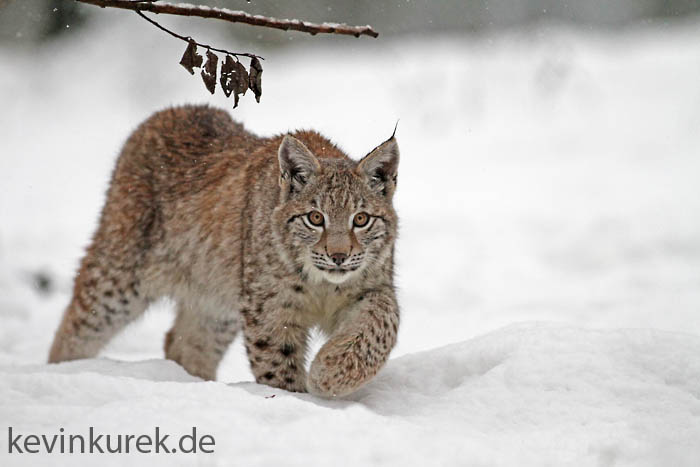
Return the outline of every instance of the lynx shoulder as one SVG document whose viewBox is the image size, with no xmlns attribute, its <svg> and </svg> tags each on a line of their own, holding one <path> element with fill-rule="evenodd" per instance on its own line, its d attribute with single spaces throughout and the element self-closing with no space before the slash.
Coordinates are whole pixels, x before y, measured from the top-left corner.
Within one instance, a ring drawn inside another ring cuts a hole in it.
<svg viewBox="0 0 700 467">
<path fill-rule="evenodd" d="M 166 295 L 175 300 L 177 314 L 173 327 L 165 337 L 165 355 L 194 375 L 213 380 L 221 357 L 241 329 L 251 368 L 258 382 L 293 391 L 307 391 L 327 397 L 347 395 L 372 378 L 386 361 L 398 335 L 399 311 L 393 284 L 393 255 L 398 219 L 392 204 L 400 152 L 393 136 L 356 163 L 325 138 L 310 130 L 265 139 L 248 132 L 225 112 L 201 106 L 188 106 L 159 111 L 139 126 L 127 140 L 116 164 L 98 227 L 77 274 L 72 299 L 59 326 L 50 353 L 50 362 L 92 357 L 123 327 L 141 315 L 151 302 Z M 313 359 L 308 374 L 305 368 L 309 331 L 317 325 L 329 338 Z"/>
</svg>

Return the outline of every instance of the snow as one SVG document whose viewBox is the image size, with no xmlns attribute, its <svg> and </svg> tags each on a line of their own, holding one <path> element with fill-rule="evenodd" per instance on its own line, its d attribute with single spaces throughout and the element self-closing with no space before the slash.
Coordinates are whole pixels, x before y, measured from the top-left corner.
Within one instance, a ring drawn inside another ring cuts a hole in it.
<svg viewBox="0 0 700 467">
<path fill-rule="evenodd" d="M 1 368 L 0 393 L 11 395 L 11 403 L 4 399 L 0 406 L 14 433 L 55 433 L 60 425 L 68 433 L 84 433 L 90 425 L 99 433 L 143 433 L 158 425 L 174 435 L 188 433 L 192 426 L 216 439 L 216 456 L 205 461 L 225 463 L 226 458 L 247 465 L 374 465 L 449 465 L 468 460 L 471 465 L 694 465 L 700 455 L 697 435 L 700 431 L 700 337 L 649 330 L 584 330 L 566 326 L 535 323 L 511 326 L 469 341 L 393 359 L 376 379 L 345 401 L 321 401 L 309 395 L 292 394 L 247 382 L 229 384 L 197 382 L 174 363 L 160 359 L 126 363 L 102 359 L 48 366 L 40 364 Z M 170 459 L 136 457 L 133 461 L 167 463 Z M 123 458 L 116 456 L 108 460 L 117 463 Z"/>
<path fill-rule="evenodd" d="M 201 82 L 176 65 L 184 46 L 127 13 L 107 12 L 92 32 L 76 32 L 69 39 L 35 50 L 0 49 L 0 129 L 0 432 L 8 427 L 25 434 L 86 433 L 90 425 L 103 434 L 150 433 L 157 425 L 174 437 L 195 428 L 216 438 L 215 454 L 28 455 L 8 454 L 7 433 L 0 433 L 0 465 L 108 464 L 303 465 L 696 465 L 700 455 L 700 221 L 700 86 L 700 33 L 697 24 L 604 35 L 553 27 L 484 38 L 438 37 L 310 42 L 298 51 L 250 50 L 266 57 L 262 104 L 247 95 L 233 114 L 254 131 L 266 135 L 302 127 L 314 127 L 335 140 L 354 157 L 360 157 L 392 133 L 396 119 L 402 156 L 396 203 L 402 222 L 397 254 L 397 284 L 403 313 L 398 345 L 385 369 L 367 386 L 344 401 L 328 401 L 253 384 L 240 340 L 227 353 L 217 382 L 201 382 L 162 357 L 162 339 L 172 320 L 172 304 L 164 300 L 108 346 L 101 358 L 50 366 L 44 363 L 55 327 L 70 297 L 72 276 L 95 225 L 112 165 L 124 138 L 148 113 L 171 104 L 202 101 L 229 108 L 233 102 L 205 93 Z M 51 279 L 43 289 L 36 286 L 39 272 Z M 209 43 L 226 44 L 225 39 L 203 35 Z"/>
</svg>

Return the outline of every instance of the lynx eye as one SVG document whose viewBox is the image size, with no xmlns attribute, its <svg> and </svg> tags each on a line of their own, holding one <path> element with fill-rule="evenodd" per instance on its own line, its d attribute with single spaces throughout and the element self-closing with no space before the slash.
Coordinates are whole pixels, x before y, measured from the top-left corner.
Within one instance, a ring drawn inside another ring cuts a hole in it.
<svg viewBox="0 0 700 467">
<path fill-rule="evenodd" d="M 367 224 L 369 220 L 369 216 L 366 212 L 362 212 L 355 214 L 355 215 L 353 219 L 353 225 L 356 227 L 363 227 Z"/>
<path fill-rule="evenodd" d="M 324 218 L 323 214 L 318 211 L 311 211 L 307 216 L 308 219 L 311 224 L 315 226 L 322 226 L 324 223 Z"/>
</svg>

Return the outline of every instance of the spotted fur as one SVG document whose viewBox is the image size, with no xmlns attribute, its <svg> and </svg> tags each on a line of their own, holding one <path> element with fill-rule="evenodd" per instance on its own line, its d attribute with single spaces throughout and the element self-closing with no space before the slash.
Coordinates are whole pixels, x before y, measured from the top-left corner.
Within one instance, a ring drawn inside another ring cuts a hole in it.
<svg viewBox="0 0 700 467">
<path fill-rule="evenodd" d="M 397 338 L 399 311 L 393 284 L 393 252 L 398 220 L 392 205 L 399 155 L 394 136 L 356 163 L 313 130 L 269 138 L 258 138 L 230 119 L 228 113 L 199 106 L 188 106 L 160 111 L 143 123 L 128 139 L 117 162 L 97 231 L 76 275 L 73 297 L 57 332 L 48 360 L 54 362 L 95 356 L 111 337 L 141 314 L 151 302 L 165 295 L 177 301 L 177 317 L 165 340 L 165 356 L 181 364 L 190 374 L 213 380 L 223 354 L 240 329 L 256 381 L 292 391 L 307 391 L 327 397 L 347 395 L 372 378 L 385 362 Z M 312 361 L 308 375 L 305 368 L 309 331 L 317 325 L 329 338 Z M 362 227 L 353 220 L 367 221 Z"/>
</svg>

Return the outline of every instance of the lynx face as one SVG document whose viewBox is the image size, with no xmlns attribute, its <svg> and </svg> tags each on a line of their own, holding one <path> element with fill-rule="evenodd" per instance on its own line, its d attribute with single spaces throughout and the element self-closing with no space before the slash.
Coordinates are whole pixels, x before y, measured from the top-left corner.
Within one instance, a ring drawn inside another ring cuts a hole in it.
<svg viewBox="0 0 700 467">
<path fill-rule="evenodd" d="M 314 280 L 338 284 L 359 276 L 376 264 L 382 264 L 391 252 L 396 235 L 397 217 L 392 205 L 392 198 L 396 183 L 396 172 L 399 156 L 397 144 L 393 138 L 379 146 L 358 163 L 337 159 L 317 158 L 297 139 L 287 135 L 279 147 L 280 180 L 282 199 L 273 216 L 274 229 L 284 256 Z"/>
</svg>

